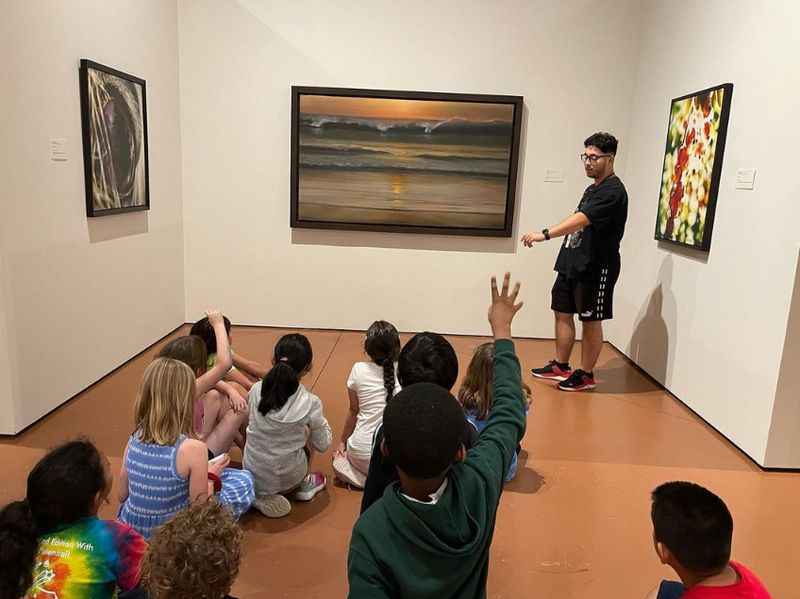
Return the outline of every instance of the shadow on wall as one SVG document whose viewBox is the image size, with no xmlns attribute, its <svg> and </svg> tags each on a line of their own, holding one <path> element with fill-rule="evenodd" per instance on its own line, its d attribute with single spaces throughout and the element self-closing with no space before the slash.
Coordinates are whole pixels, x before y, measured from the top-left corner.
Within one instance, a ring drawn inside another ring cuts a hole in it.
<svg viewBox="0 0 800 599">
<path fill-rule="evenodd" d="M 663 259 L 656 281 L 656 286 L 650 295 L 647 305 L 640 311 L 627 353 L 632 360 L 651 376 L 664 386 L 669 376 L 669 370 L 675 345 L 675 323 L 677 314 L 675 297 L 671 289 L 673 269 L 673 257 L 669 255 Z M 672 323 L 672 339 L 670 339 L 670 328 L 668 323 Z"/>
<path fill-rule="evenodd" d="M 149 211 L 140 211 L 92 218 L 87 218 L 87 225 L 89 240 L 92 244 L 138 235 L 149 233 Z"/>
</svg>

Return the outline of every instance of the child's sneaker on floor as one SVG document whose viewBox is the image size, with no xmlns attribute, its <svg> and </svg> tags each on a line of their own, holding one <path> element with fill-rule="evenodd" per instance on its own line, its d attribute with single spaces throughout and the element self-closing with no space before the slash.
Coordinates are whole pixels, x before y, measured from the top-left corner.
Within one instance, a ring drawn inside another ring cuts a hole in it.
<svg viewBox="0 0 800 599">
<path fill-rule="evenodd" d="M 566 380 L 558 384 L 558 389 L 564 391 L 574 392 L 590 390 L 596 388 L 596 383 L 592 372 L 588 373 L 581 369 L 576 369 Z"/>
<path fill-rule="evenodd" d="M 293 493 L 292 498 L 298 501 L 311 501 L 315 496 L 318 493 L 324 489 L 326 485 L 326 478 L 323 474 L 316 472 L 311 472 L 303 480 L 297 490 Z"/>
<path fill-rule="evenodd" d="M 535 377 L 539 378 L 560 381 L 564 381 L 573 373 L 568 363 L 560 363 L 555 360 L 551 360 L 548 364 L 541 368 L 535 368 L 531 370 L 531 374 Z"/>
<path fill-rule="evenodd" d="M 269 518 L 280 518 L 288 515 L 291 511 L 291 504 L 285 496 L 279 494 L 273 495 L 267 495 L 263 494 L 257 496 L 253 503 L 253 505 L 260 513 Z"/>
</svg>

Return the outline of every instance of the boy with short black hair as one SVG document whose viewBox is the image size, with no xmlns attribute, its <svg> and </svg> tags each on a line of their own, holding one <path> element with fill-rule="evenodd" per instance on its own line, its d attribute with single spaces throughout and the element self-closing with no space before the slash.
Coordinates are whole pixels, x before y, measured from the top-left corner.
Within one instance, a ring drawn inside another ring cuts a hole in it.
<svg viewBox="0 0 800 599">
<path fill-rule="evenodd" d="M 485 597 L 490 547 L 505 474 L 525 429 L 525 413 L 519 365 L 511 338 L 511 321 L 523 304 L 515 304 L 520 284 L 509 293 L 510 274 L 506 274 L 501 293 L 492 277 L 492 301 L 489 318 L 495 340 L 494 383 L 494 406 L 488 422 L 477 443 L 467 455 L 464 446 L 463 411 L 455 398 L 445 389 L 437 385 L 420 383 L 406 387 L 388 403 L 384 415 L 385 439 L 381 447 L 397 467 L 399 478 L 359 519 L 354 527 L 348 560 L 349 599 L 411 598 L 464 599 Z"/>
<path fill-rule="evenodd" d="M 430 332 L 423 332 L 415 335 L 404 345 L 398 358 L 397 377 L 401 386 L 406 387 L 423 382 L 437 385 L 448 391 L 454 386 L 458 376 L 458 360 L 454 349 L 443 335 Z M 373 441 L 373 450 L 362 496 L 361 514 L 382 496 L 386 488 L 398 479 L 395 467 L 391 460 L 381 452 L 381 445 L 384 438 L 383 424 L 376 429 Z M 463 442 L 467 450 L 476 444 L 478 435 L 477 431 L 462 414 L 462 425 L 465 436 Z"/>
<path fill-rule="evenodd" d="M 662 599 L 770 599 L 769 593 L 756 576 L 741 564 L 730 561 L 733 527 L 732 516 L 722 499 L 699 485 L 688 482 L 670 482 L 660 486 L 653 491 L 651 516 L 654 529 L 653 535 L 656 552 L 662 563 L 671 566 L 681 579 L 682 583 L 664 581 L 651 597 Z"/>
</svg>

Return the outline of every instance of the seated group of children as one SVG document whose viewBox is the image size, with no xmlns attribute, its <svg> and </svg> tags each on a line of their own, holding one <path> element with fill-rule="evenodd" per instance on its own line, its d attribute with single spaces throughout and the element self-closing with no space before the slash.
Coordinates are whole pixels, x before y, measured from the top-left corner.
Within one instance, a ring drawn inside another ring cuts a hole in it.
<svg viewBox="0 0 800 599">
<path fill-rule="evenodd" d="M 108 597 L 167 599 L 227 597 L 239 568 L 242 534 L 235 520 L 252 505 L 270 518 L 288 514 L 292 500 L 308 501 L 327 485 L 324 475 L 308 471 L 313 451 L 326 451 L 333 438 L 319 399 L 299 382 L 312 365 L 312 347 L 304 335 L 286 335 L 277 342 L 270 370 L 230 351 L 229 324 L 218 312 L 211 312 L 187 336 L 171 341 L 145 371 L 135 408 L 135 427 L 126 447 L 119 484 L 121 505 L 117 521 L 99 520 L 96 514 L 111 492 L 112 478 L 108 461 L 89 440 L 72 441 L 51 451 L 30 471 L 25 500 L 11 503 L 0 512 L 0 599 Z M 489 320 L 495 341 L 477 348 L 457 399 L 450 392 L 459 374 L 455 351 L 442 335 L 419 333 L 401 348 L 396 328 L 384 321 L 375 322 L 366 333 L 365 350 L 371 361 L 355 363 L 348 379 L 350 410 L 333 463 L 336 478 L 364 490 L 361 514 L 354 526 L 348 558 L 349 593 L 352 598 L 398 597 L 485 598 L 489 555 L 503 483 L 514 477 L 530 399 L 511 338 L 511 323 L 521 304 L 507 274 L 500 291 L 493 278 Z M 755 576 L 742 565 L 730 561 L 733 520 L 721 499 L 692 483 L 666 483 L 653 492 L 652 509 L 655 549 L 662 562 L 674 568 L 683 584 L 665 583 L 651 595 L 660 599 L 718 597 L 763 599 L 770 596 Z M 243 449 L 243 469 L 229 467 L 227 451 L 235 444 Z"/>
</svg>

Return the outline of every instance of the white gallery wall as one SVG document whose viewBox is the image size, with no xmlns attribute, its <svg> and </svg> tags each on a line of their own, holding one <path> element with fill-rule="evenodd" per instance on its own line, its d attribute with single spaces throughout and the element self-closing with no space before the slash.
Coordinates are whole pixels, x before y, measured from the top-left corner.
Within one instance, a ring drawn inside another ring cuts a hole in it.
<svg viewBox="0 0 800 599">
<path fill-rule="evenodd" d="M 552 337 L 549 297 L 558 242 L 521 249 L 520 233 L 550 225 L 572 212 L 587 182 L 577 156 L 588 133 L 608 129 L 622 140 L 616 168 L 630 191 L 630 216 L 623 248 L 623 271 L 608 339 L 762 465 L 800 468 L 800 393 L 792 373 L 800 356 L 798 258 L 795 99 L 800 88 L 795 49 L 800 45 L 800 5 L 792 1 L 694 0 L 684 6 L 682 26 L 668 4 L 653 0 L 548 2 L 544 0 L 363 2 L 237 0 L 85 0 L 70 2 L 37 0 L 4 3 L 0 48 L 9 59 L 0 100 L 3 195 L 0 246 L 0 433 L 18 431 L 177 326 L 215 305 L 241 324 L 362 329 L 377 317 L 392 320 L 400 329 L 485 334 L 486 278 L 510 269 L 523 283 L 526 306 L 515 332 L 521 336 Z M 514 238 L 497 239 L 289 229 L 290 85 L 307 85 L 523 95 L 525 104 Z M 89 58 L 147 79 L 151 202 L 150 212 L 91 219 L 85 218 L 78 87 L 79 58 Z M 712 249 L 708 255 L 659 244 L 652 240 L 670 98 L 724 82 L 735 85 Z M 47 152 L 49 139 L 68 138 L 69 162 L 50 162 Z M 757 168 L 754 191 L 735 190 L 736 170 Z M 546 169 L 562 170 L 564 183 L 544 183 Z"/>
<path fill-rule="evenodd" d="M 85 1 L 28 0 L 3 3 L 0 25 L 0 49 L 4 58 L 0 173 L 3 182 L 0 227 L 0 433 L 16 432 L 78 393 L 184 321 L 183 246 L 178 81 L 177 5 L 163 0 Z M 151 211 L 86 219 L 78 76 L 80 58 L 88 58 L 144 78 L 147 82 Z M 68 162 L 51 162 L 48 153 L 50 138 L 67 138 Z"/>
<path fill-rule="evenodd" d="M 790 1 L 698 0 L 682 5 L 681 14 L 688 17 L 677 24 L 673 4 L 652 0 L 644 4 L 636 90 L 625 102 L 630 113 L 627 161 L 624 178 L 631 200 L 627 232 L 623 244 L 623 272 L 616 299 L 615 319 L 609 328 L 610 341 L 762 465 L 800 467 L 800 446 L 787 435 L 798 430 L 796 422 L 782 423 L 770 433 L 798 257 L 800 202 L 800 184 L 797 177 L 797 98 L 800 88 L 796 49 L 800 43 L 800 4 Z M 654 243 L 653 237 L 670 98 L 725 82 L 735 83 L 710 255 Z M 754 190 L 735 190 L 737 169 L 757 168 Z M 797 392 L 791 399 L 788 416 L 800 417 Z M 768 439 L 773 448 L 767 457 Z"/>
<path fill-rule="evenodd" d="M 627 138 L 638 43 L 638 1 L 595 2 L 590 0 L 555 3 L 544 0 L 367 2 L 300 2 L 179 0 L 181 101 L 187 320 L 196 320 L 208 305 L 219 306 L 235 323 L 361 329 L 377 318 L 392 320 L 401 330 L 435 329 L 442 332 L 486 334 L 487 276 L 509 270 L 523 282 L 526 307 L 516 331 L 523 336 L 553 336 L 549 300 L 557 243 L 521 251 L 518 238 L 525 229 L 540 229 L 571 213 L 588 182 L 578 158 L 584 137 L 601 128 Z M 523 95 L 525 103 L 515 238 L 505 240 L 289 229 L 290 86 L 299 85 Z M 565 183 L 543 183 L 547 167 L 564 171 Z M 623 171 L 627 153 L 624 144 L 619 164 Z"/>
</svg>

